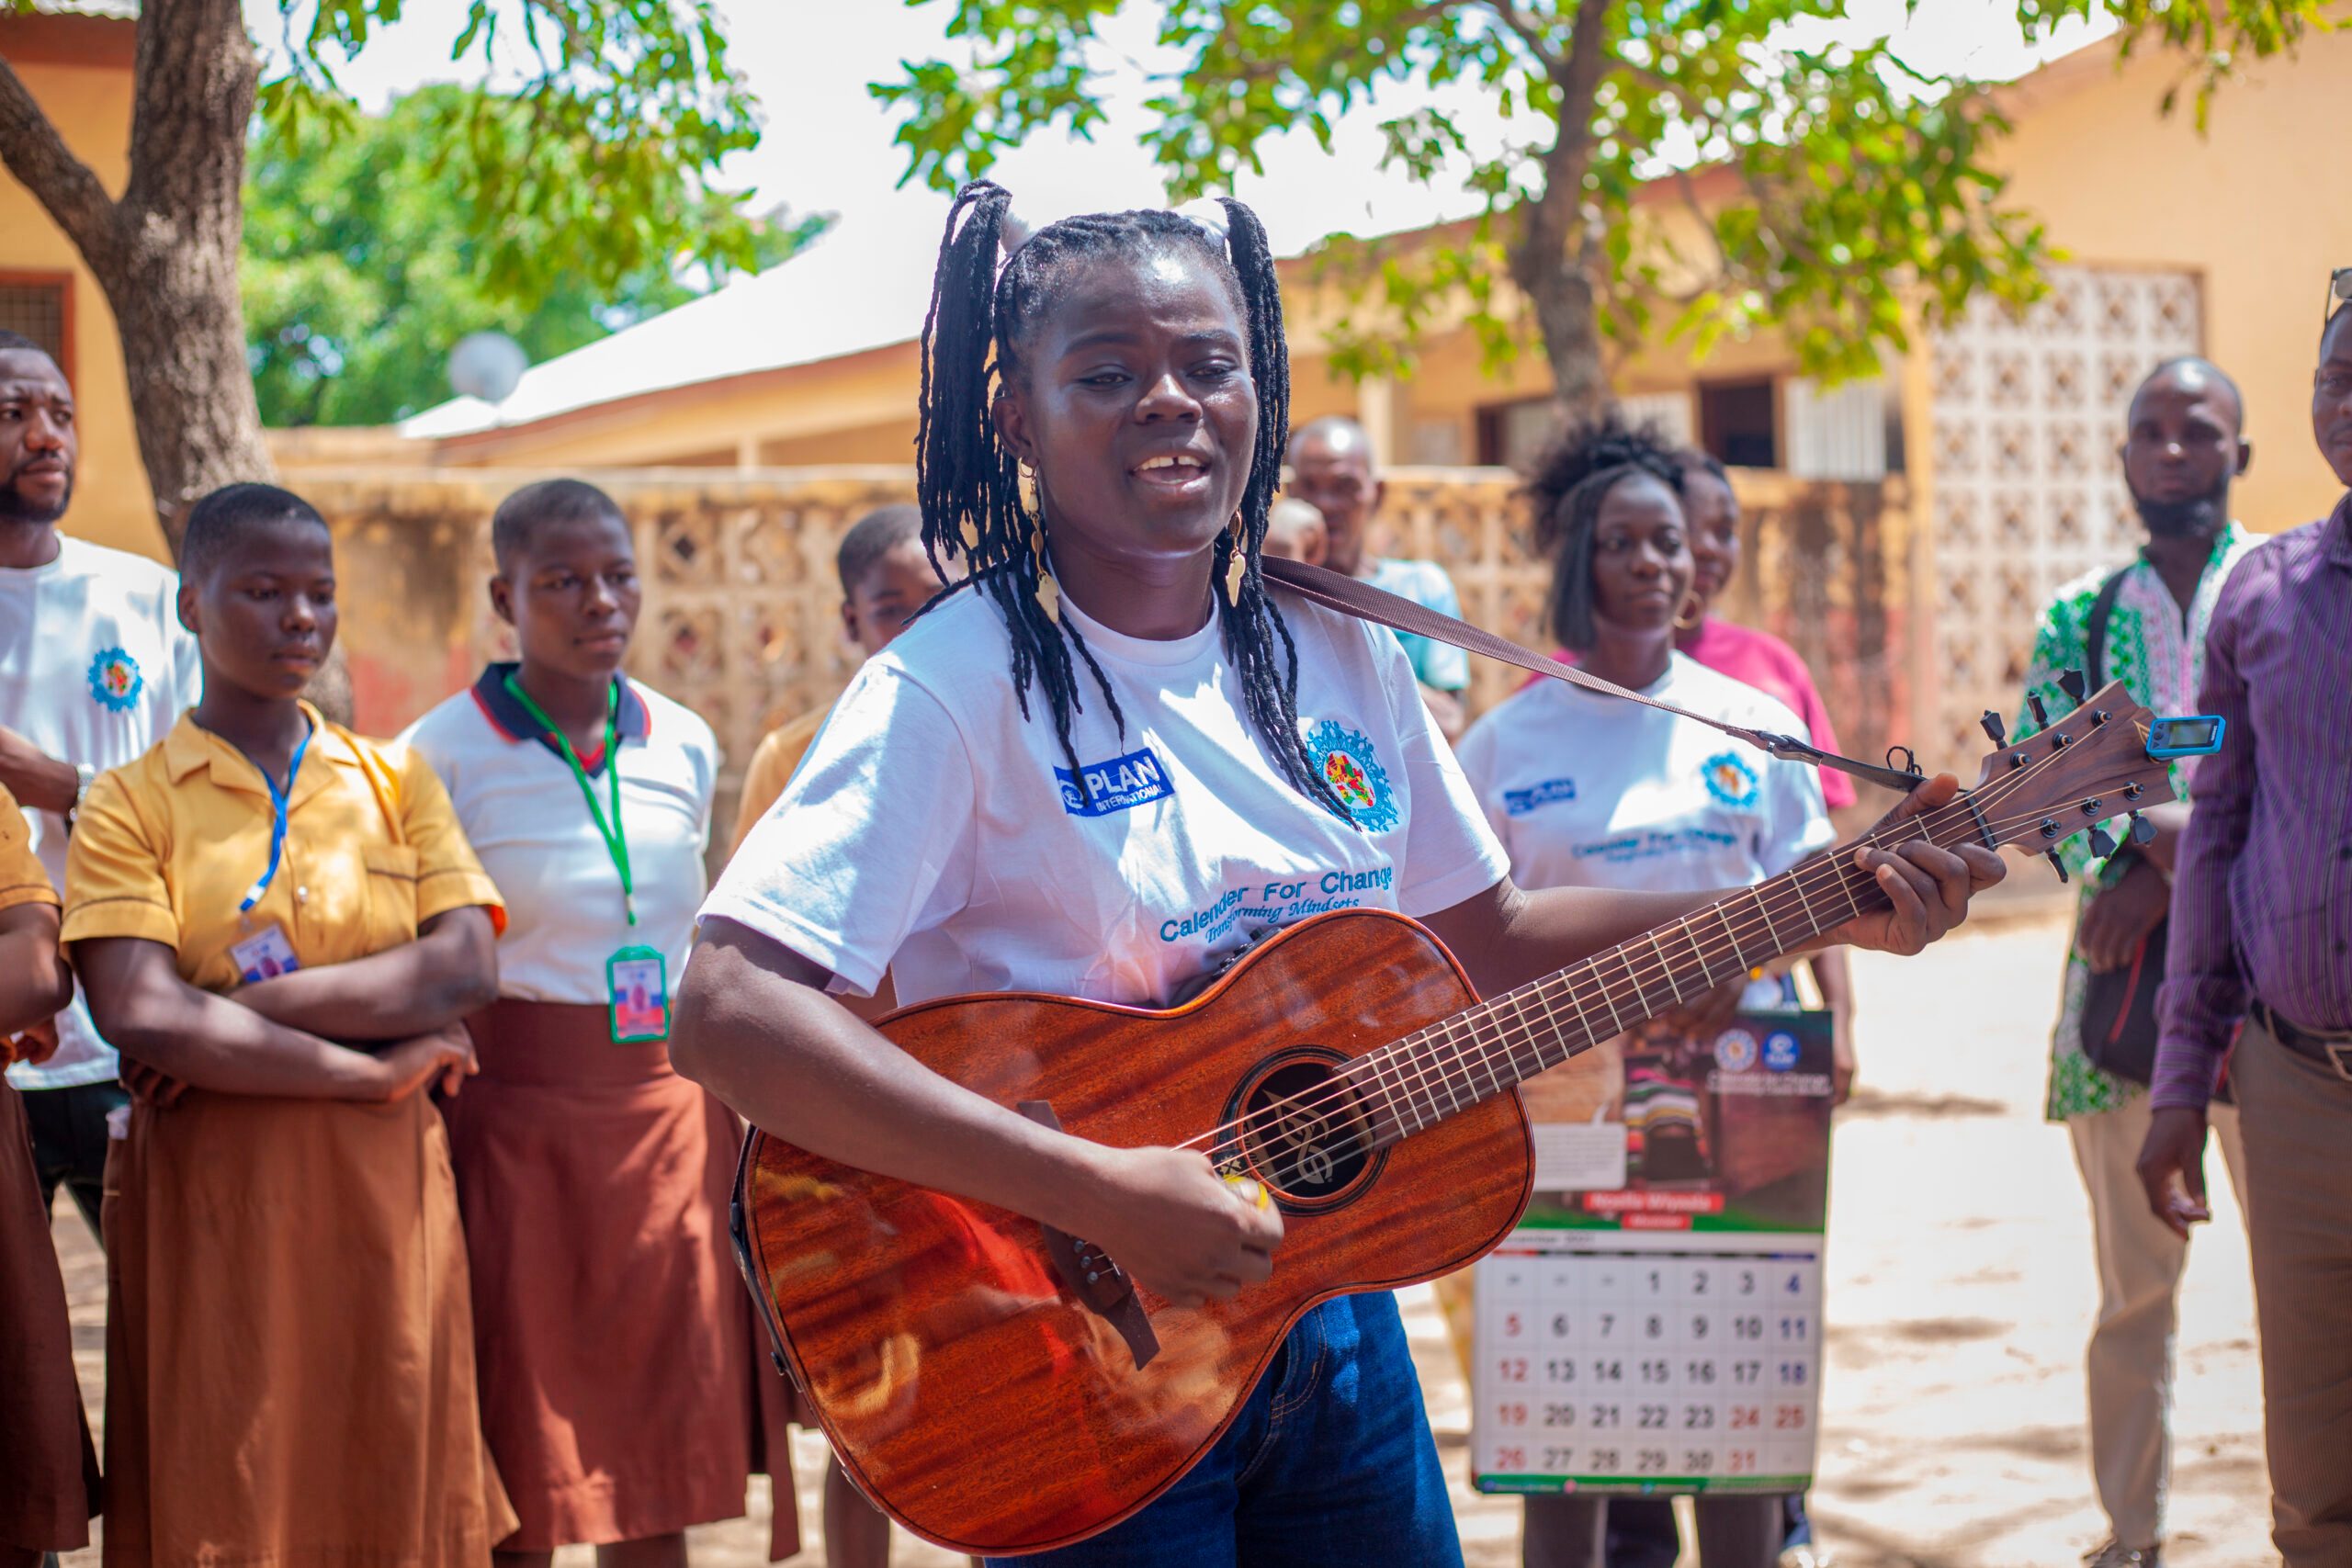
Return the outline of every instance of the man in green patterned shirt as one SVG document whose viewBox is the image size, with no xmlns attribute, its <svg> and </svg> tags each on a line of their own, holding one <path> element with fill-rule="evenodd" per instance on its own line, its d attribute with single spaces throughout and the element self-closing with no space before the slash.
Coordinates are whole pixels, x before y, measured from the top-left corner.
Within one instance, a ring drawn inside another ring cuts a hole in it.
<svg viewBox="0 0 2352 1568">
<path fill-rule="evenodd" d="M 2100 862 L 2076 834 L 2059 850 L 2080 893 L 2052 1044 L 2046 1116 L 2065 1124 L 2090 1200 L 2102 1302 L 2086 1356 L 2093 1472 L 2111 1538 L 2085 1559 L 2091 1568 L 2157 1568 L 2170 1475 L 2168 1421 L 2177 1292 L 2187 1245 L 2151 1213 L 2134 1168 L 2150 1120 L 2145 1087 L 2104 1072 L 2083 1055 L 2078 1028 L 2090 974 L 2128 966 L 2141 943 L 2166 916 L 2173 853 L 2189 808 L 2185 801 L 2147 812 L 2159 835 L 2146 847 Z M 2071 705 L 2056 681 L 2065 671 L 2085 670 L 2093 690 L 2120 678 L 2134 698 L 2162 714 L 2196 712 L 2208 624 L 2226 575 L 2256 540 L 2229 518 L 2229 489 L 2252 455 L 2242 435 L 2243 400 L 2231 378 L 2204 360 L 2187 357 L 2158 366 L 2133 395 L 2121 457 L 2126 485 L 2149 537 L 2135 561 L 2086 573 L 2064 588 L 2041 617 L 2027 686 L 2058 716 Z M 2233 1182 L 2243 1191 L 2235 1109 L 2216 1103 L 2212 1122 Z M 2103 670 L 2087 670 L 2090 621 L 2109 579 L 2117 579 L 2104 630 Z M 2175 785 L 2186 795 L 2194 780 L 2188 761 L 2176 763 Z M 2019 739 L 2035 728 L 2029 705 L 2016 721 Z"/>
</svg>

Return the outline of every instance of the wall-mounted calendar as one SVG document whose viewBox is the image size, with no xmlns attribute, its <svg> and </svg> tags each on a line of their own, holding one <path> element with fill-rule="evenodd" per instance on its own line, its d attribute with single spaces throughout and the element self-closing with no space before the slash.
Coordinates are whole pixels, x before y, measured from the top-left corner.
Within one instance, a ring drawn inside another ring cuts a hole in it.
<svg viewBox="0 0 2352 1568">
<path fill-rule="evenodd" d="M 1520 1228 L 1475 1269 L 1473 1474 L 1482 1491 L 1798 1491 L 1811 1484 L 1817 1423 L 1832 1046 L 1826 1013 L 1743 1013 L 1731 1027 L 1702 1042 L 1652 1029 L 1608 1044 L 1524 1086 L 1537 1147 L 1536 1196 Z"/>
</svg>

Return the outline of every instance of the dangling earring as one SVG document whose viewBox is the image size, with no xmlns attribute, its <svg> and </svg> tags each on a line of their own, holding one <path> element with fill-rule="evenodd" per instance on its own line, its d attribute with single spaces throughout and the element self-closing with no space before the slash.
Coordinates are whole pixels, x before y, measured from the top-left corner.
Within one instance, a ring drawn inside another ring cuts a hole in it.
<svg viewBox="0 0 2352 1568">
<path fill-rule="evenodd" d="M 1705 620 L 1703 601 L 1694 592 L 1686 597 L 1681 613 L 1674 620 L 1673 625 L 1676 629 L 1686 631 L 1696 629 Z"/>
<path fill-rule="evenodd" d="M 1049 623 L 1058 626 L 1059 618 L 1058 587 L 1047 566 L 1042 533 L 1033 525 L 1029 542 L 1037 576 L 1035 596 Z"/>
<path fill-rule="evenodd" d="M 1232 537 L 1232 547 L 1225 574 L 1225 590 L 1227 603 L 1238 608 L 1247 568 L 1247 531 L 1242 516 L 1238 511 L 1228 529 Z"/>
<path fill-rule="evenodd" d="M 1029 542 L 1037 578 L 1035 597 L 1048 622 L 1057 626 L 1059 622 L 1058 586 L 1047 567 L 1042 528 L 1041 502 L 1038 493 L 1035 468 L 1025 460 L 1020 460 L 1017 466 L 1019 486 L 1018 503 L 1031 525 Z"/>
</svg>

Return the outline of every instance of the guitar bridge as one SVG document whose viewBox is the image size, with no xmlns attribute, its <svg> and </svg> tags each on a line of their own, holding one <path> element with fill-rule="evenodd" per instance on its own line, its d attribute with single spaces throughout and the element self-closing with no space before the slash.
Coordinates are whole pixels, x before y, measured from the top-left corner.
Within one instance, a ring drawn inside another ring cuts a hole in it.
<svg viewBox="0 0 2352 1568">
<path fill-rule="evenodd" d="M 1080 1303 L 1110 1324 L 1126 1345 L 1138 1371 L 1148 1364 L 1161 1348 L 1130 1277 L 1099 1247 L 1047 1225 L 1041 1225 L 1048 1254 L 1061 1278 Z M 1059 1132 L 1061 1126 L 1048 1101 L 1025 1100 L 1016 1106 L 1021 1114 Z"/>
</svg>

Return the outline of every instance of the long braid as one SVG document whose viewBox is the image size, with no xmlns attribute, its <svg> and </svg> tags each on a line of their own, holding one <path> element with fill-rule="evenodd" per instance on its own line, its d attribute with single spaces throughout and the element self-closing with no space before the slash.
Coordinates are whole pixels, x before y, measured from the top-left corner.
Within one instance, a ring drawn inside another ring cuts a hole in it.
<svg viewBox="0 0 2352 1568">
<path fill-rule="evenodd" d="M 1075 663 L 1082 660 L 1122 736 L 1125 724 L 1106 676 L 1076 626 L 1047 616 L 1037 597 L 1042 522 L 1023 501 L 1015 460 L 998 438 L 990 408 L 1018 367 L 1018 344 L 1083 262 L 1182 250 L 1208 262 L 1232 292 L 1245 321 L 1259 412 L 1250 476 L 1241 504 L 1247 561 L 1237 604 L 1216 593 L 1225 646 L 1240 679 L 1245 709 L 1291 784 L 1344 819 L 1353 819 L 1307 755 L 1296 715 L 1297 657 L 1295 644 L 1257 570 L 1269 510 L 1277 492 L 1288 427 L 1289 376 L 1276 270 L 1264 231 L 1252 212 L 1238 200 L 1226 200 L 1231 251 L 1200 222 L 1174 212 L 1147 210 L 1071 217 L 1049 225 L 1018 246 L 998 272 L 997 255 L 1010 199 L 1002 187 L 979 180 L 961 189 L 948 217 L 923 335 L 918 493 L 924 513 L 922 539 L 933 564 L 962 555 L 971 574 L 933 600 L 933 605 L 967 587 L 987 592 L 1007 626 L 1017 699 L 1025 720 L 1031 682 L 1041 688 L 1072 778 L 1088 790 L 1071 734 L 1071 716 L 1082 710 Z M 1214 546 L 1214 581 L 1222 582 L 1235 546 L 1228 529 Z"/>
</svg>

